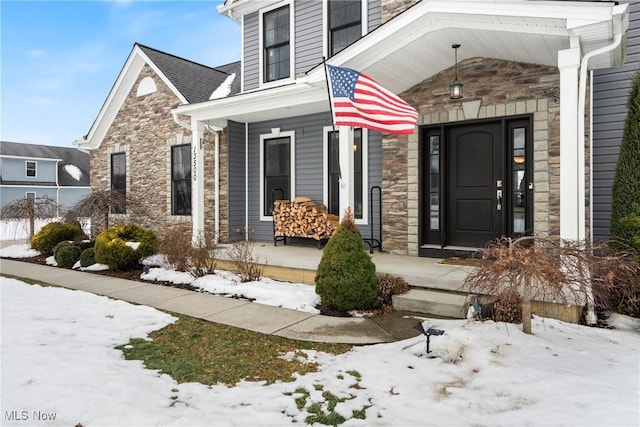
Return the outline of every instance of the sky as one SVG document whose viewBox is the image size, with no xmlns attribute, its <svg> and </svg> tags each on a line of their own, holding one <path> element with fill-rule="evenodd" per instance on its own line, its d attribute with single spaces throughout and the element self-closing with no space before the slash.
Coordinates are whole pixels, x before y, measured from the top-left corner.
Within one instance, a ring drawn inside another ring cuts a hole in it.
<svg viewBox="0 0 640 427">
<path fill-rule="evenodd" d="M 216 8 L 223 0 L 177 1 L 149 1 L 137 0 L 102 1 L 96 0 L 70 1 L 42 1 L 0 0 L 0 140 L 7 141 L 73 147 L 73 141 L 87 134 L 136 42 L 208 66 L 223 65 L 240 59 L 240 26 L 232 20 L 219 14 Z"/>
</svg>

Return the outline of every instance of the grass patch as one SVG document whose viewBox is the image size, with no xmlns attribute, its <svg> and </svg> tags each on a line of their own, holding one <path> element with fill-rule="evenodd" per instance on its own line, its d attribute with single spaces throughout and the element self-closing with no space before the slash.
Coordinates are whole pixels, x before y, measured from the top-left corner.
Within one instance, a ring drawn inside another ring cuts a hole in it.
<svg viewBox="0 0 640 427">
<path fill-rule="evenodd" d="M 4 273 L 0 273 L 0 276 L 7 277 L 5 278 L 15 279 L 31 285 L 39 285 L 45 287 L 56 287 L 61 288 L 61 286 L 56 285 L 36 280 L 19 276 Z"/>
<path fill-rule="evenodd" d="M 276 381 L 294 381 L 293 373 L 303 374 L 317 371 L 317 364 L 303 362 L 295 358 L 286 360 L 280 356 L 286 353 L 293 352 L 305 357 L 300 351 L 305 349 L 337 354 L 343 353 L 351 349 L 351 345 L 315 343 L 294 340 L 258 333 L 172 313 L 179 321 L 150 334 L 151 341 L 133 338 L 127 345 L 118 346 L 127 360 L 142 360 L 148 369 L 154 369 L 169 375 L 179 383 L 190 382 L 198 382 L 209 385 L 221 383 L 231 386 L 242 380 L 255 381 L 265 381 L 270 384 Z"/>
</svg>

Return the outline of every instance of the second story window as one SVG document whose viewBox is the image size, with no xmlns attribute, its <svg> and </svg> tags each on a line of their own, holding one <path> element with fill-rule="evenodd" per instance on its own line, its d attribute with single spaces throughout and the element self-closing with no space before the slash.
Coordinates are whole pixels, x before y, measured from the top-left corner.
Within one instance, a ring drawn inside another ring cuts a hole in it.
<svg viewBox="0 0 640 427">
<path fill-rule="evenodd" d="M 329 0 L 328 5 L 329 51 L 329 55 L 334 55 L 358 39 L 362 36 L 362 21 L 361 0 Z"/>
<path fill-rule="evenodd" d="M 31 177 L 35 178 L 37 175 L 37 162 L 33 161 L 26 161 L 25 168 L 26 166 L 26 177 Z"/>
<path fill-rule="evenodd" d="M 285 6 L 268 12 L 263 15 L 263 26 L 264 32 L 263 36 L 264 46 L 264 78 L 265 82 L 269 82 L 290 77 L 290 29 L 289 6 Z"/>
</svg>

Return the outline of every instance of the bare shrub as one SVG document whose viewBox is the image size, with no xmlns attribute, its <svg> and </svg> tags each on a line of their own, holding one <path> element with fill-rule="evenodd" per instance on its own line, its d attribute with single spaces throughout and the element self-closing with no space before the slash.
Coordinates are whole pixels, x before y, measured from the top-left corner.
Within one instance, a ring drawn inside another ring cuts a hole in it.
<svg viewBox="0 0 640 427">
<path fill-rule="evenodd" d="M 187 272 L 189 265 L 189 258 L 191 257 L 192 247 L 192 238 L 191 227 L 186 225 L 180 225 L 171 227 L 166 231 L 163 239 L 161 242 L 159 250 L 165 256 L 168 263 L 177 270 Z"/>
<path fill-rule="evenodd" d="M 214 274 L 217 264 L 215 254 L 217 243 L 216 234 L 213 232 L 205 232 L 200 233 L 196 238 L 191 248 L 190 257 L 190 262 L 187 270 L 193 277 L 201 277 L 210 274 Z"/>
<path fill-rule="evenodd" d="M 612 255 L 602 248 L 595 248 L 584 242 L 565 241 L 529 236 L 514 239 L 502 238 L 494 241 L 481 251 L 481 266 L 467 276 L 463 285 L 472 292 L 498 297 L 516 294 L 522 295 L 522 320 L 524 333 L 531 333 L 531 303 L 532 299 L 563 304 L 594 304 L 603 309 L 610 308 L 609 294 L 613 292 L 631 295 L 634 290 L 638 272 L 638 265 L 626 257 Z"/>
<path fill-rule="evenodd" d="M 241 282 L 257 281 L 261 279 L 264 271 L 264 267 L 260 262 L 258 255 L 254 254 L 255 243 L 251 240 L 241 240 L 231 245 L 227 252 L 228 257 L 234 267 L 234 272 L 240 276 Z"/>
<path fill-rule="evenodd" d="M 215 232 L 202 232 L 194 239 L 192 235 L 192 230 L 190 226 L 186 225 L 178 225 L 170 228 L 166 231 L 163 241 L 161 242 L 160 251 L 165 256 L 168 263 L 177 270 L 187 272 L 196 277 L 201 277 L 205 275 L 215 273 L 215 269 L 217 264 L 215 254 L 217 244 Z"/>
<path fill-rule="evenodd" d="M 497 298 L 493 304 L 492 316 L 494 320 L 499 322 L 518 323 L 522 323 L 522 299 L 518 293 L 513 289 L 506 289 L 502 294 L 497 296 Z"/>
<path fill-rule="evenodd" d="M 392 275 L 384 273 L 378 275 L 378 301 L 380 306 L 384 312 L 392 311 L 392 296 L 407 293 L 410 289 L 409 284 L 401 277 L 392 276 Z"/>
</svg>

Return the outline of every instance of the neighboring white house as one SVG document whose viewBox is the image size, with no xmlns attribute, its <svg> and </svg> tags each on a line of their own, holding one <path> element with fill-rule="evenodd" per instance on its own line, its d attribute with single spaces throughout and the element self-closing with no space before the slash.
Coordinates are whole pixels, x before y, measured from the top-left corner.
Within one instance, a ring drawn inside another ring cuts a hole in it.
<svg viewBox="0 0 640 427">
<path fill-rule="evenodd" d="M 70 208 L 91 191 L 89 170 L 90 164 L 88 154 L 73 148 L 51 146 L 0 141 L 0 208 L 3 208 L 12 201 L 28 197 L 39 198 L 45 196 L 57 202 L 61 209 Z"/>
</svg>

